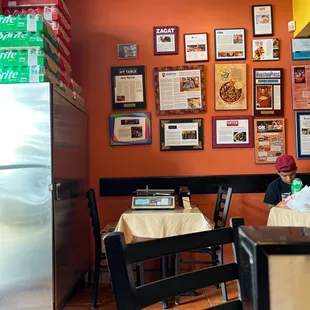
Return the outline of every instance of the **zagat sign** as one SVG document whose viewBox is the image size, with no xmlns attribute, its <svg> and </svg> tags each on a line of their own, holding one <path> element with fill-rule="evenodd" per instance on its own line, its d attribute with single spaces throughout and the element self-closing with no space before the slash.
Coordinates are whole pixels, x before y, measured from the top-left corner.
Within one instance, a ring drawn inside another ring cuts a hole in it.
<svg viewBox="0 0 310 310">
<path fill-rule="evenodd" d="M 174 34 L 175 30 L 175 28 L 173 27 L 168 27 L 166 28 L 156 28 L 156 34 Z"/>
<path fill-rule="evenodd" d="M 119 69 L 119 73 L 120 75 L 133 74 L 137 74 L 137 68 L 129 68 L 123 69 L 125 68 L 121 68 Z"/>
</svg>

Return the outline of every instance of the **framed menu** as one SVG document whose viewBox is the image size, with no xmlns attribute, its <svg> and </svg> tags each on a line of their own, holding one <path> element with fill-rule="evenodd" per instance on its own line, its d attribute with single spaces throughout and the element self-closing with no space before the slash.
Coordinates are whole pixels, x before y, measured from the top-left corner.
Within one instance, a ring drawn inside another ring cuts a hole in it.
<svg viewBox="0 0 310 310">
<path fill-rule="evenodd" d="M 146 108 L 146 102 L 145 79 L 145 66 L 128 66 L 126 67 L 111 67 L 111 75 L 112 109 L 115 110 L 138 109 L 142 109 Z"/>
<path fill-rule="evenodd" d="M 298 66 L 292 66 L 291 69 L 292 94 L 293 100 L 293 109 L 295 110 L 299 110 L 310 109 L 310 65 L 300 65 Z"/>
<path fill-rule="evenodd" d="M 296 39 L 292 39 L 292 60 L 310 60 L 310 38 L 294 38 Z"/>
<path fill-rule="evenodd" d="M 283 154 L 285 154 L 286 150 L 285 135 L 285 121 L 283 118 L 279 119 L 270 119 L 254 119 L 254 125 L 255 135 L 254 133 L 255 141 L 255 164 L 267 164 L 274 163 L 277 157 Z"/>
<path fill-rule="evenodd" d="M 215 64 L 215 110 L 247 110 L 247 87 L 246 68 L 246 64 Z"/>
<path fill-rule="evenodd" d="M 253 31 L 253 35 L 254 37 L 259 36 L 272 36 L 273 34 L 273 14 L 272 5 L 253 5 L 252 8 L 252 15 Z"/>
<path fill-rule="evenodd" d="M 297 154 L 297 158 L 302 159 L 310 159 L 310 111 L 300 111 L 295 113 L 296 135 L 296 143 L 297 145 L 296 150 Z"/>
<path fill-rule="evenodd" d="M 253 147 L 253 116 L 212 116 L 212 148 L 248 148 Z"/>
<path fill-rule="evenodd" d="M 206 111 L 206 97 L 205 82 L 204 65 L 193 65 L 191 66 L 165 67 L 158 67 L 154 69 L 155 81 L 155 89 L 156 111 L 158 115 L 180 114 L 191 113 L 200 113 Z"/>
<path fill-rule="evenodd" d="M 178 27 L 176 26 L 155 26 L 157 27 L 153 27 L 153 31 L 154 51 L 154 55 L 169 55 L 178 54 Z"/>
<path fill-rule="evenodd" d="M 282 94 L 283 92 L 282 88 L 283 82 L 283 68 L 268 69 L 270 68 L 263 68 L 261 69 L 253 69 L 253 104 L 254 102 L 253 112 L 254 116 L 283 116 L 283 98 Z"/>
<path fill-rule="evenodd" d="M 245 28 L 227 28 L 225 29 L 214 29 L 215 37 L 215 60 L 239 60 L 246 59 L 246 45 Z"/>
<path fill-rule="evenodd" d="M 185 62 L 199 62 L 208 61 L 208 34 L 206 33 L 193 33 L 189 34 L 184 34 L 184 48 Z"/>
<path fill-rule="evenodd" d="M 188 118 L 186 119 L 160 119 L 160 150 L 163 151 L 202 150 L 203 150 L 203 118 Z"/>
<path fill-rule="evenodd" d="M 279 43 L 279 39 L 277 38 L 273 38 L 275 39 L 270 39 L 252 40 L 252 60 L 255 61 L 266 61 L 279 60 L 280 56 Z"/>
</svg>

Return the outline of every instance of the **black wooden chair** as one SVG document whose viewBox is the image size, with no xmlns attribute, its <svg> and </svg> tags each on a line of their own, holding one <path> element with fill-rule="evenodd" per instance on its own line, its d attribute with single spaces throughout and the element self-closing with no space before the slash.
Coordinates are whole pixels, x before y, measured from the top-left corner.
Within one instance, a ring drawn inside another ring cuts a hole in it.
<svg viewBox="0 0 310 310">
<path fill-rule="evenodd" d="M 133 273 L 130 265 L 138 262 L 171 255 L 185 251 L 219 245 L 232 243 L 236 241 L 235 246 L 238 247 L 238 227 L 245 224 L 243 218 L 236 218 L 232 220 L 233 227 L 222 228 L 214 230 L 183 235 L 130 244 L 125 243 L 124 233 L 110 232 L 104 239 L 108 264 L 116 303 L 118 310 L 138 310 L 161 301 L 187 292 L 193 290 L 237 279 L 239 278 L 238 266 L 236 262 L 197 270 L 177 275 L 135 287 Z M 242 310 L 242 301 L 238 299 L 233 301 L 227 302 L 208 309 L 227 310 Z"/>
<path fill-rule="evenodd" d="M 221 186 L 219 186 L 218 192 L 213 219 L 214 223 L 214 229 L 217 229 L 225 227 L 230 205 L 232 194 L 232 188 L 230 187 L 226 190 Z M 176 275 L 180 273 L 180 263 L 197 264 L 212 264 L 212 266 L 221 265 L 223 264 L 223 246 L 219 244 L 220 245 L 200 249 L 191 251 L 193 253 L 205 254 L 211 256 L 211 260 L 184 260 L 180 259 L 180 254 L 176 254 L 175 265 L 175 269 Z M 228 300 L 227 295 L 226 283 L 221 283 L 222 297 L 225 302 Z M 177 296 L 175 301 L 178 305 L 181 297 Z"/>
<path fill-rule="evenodd" d="M 86 194 L 86 198 L 88 199 L 88 206 L 92 224 L 93 232 L 95 247 L 95 251 L 94 274 L 92 296 L 91 307 L 96 309 L 97 305 L 97 301 L 99 285 L 100 275 L 101 271 L 104 270 L 108 271 L 108 267 L 107 264 L 103 264 L 100 262 L 105 261 L 106 263 L 106 254 L 102 250 L 102 239 L 100 223 L 97 206 L 96 197 L 94 189 L 90 189 Z M 143 267 L 142 263 L 138 266 L 136 266 L 137 276 L 137 284 L 143 283 L 144 278 L 143 273 Z"/>
</svg>

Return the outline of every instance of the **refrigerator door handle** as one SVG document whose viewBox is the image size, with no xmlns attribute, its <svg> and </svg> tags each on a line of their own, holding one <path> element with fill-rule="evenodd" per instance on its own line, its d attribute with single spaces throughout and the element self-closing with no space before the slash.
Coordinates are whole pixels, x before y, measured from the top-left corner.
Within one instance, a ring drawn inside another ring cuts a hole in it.
<svg viewBox="0 0 310 310">
<path fill-rule="evenodd" d="M 58 190 L 61 185 L 61 183 L 56 183 L 55 186 L 55 192 L 56 200 L 61 200 L 61 197 L 60 199 Z"/>
</svg>

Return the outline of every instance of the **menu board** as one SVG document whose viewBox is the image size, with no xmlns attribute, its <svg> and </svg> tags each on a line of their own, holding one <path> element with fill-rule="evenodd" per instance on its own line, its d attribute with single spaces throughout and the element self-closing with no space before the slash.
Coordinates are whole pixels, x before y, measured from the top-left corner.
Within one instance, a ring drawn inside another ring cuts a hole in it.
<svg viewBox="0 0 310 310">
<path fill-rule="evenodd" d="M 242 110 L 247 109 L 247 89 L 246 68 L 246 64 L 215 64 L 215 110 Z"/>
<path fill-rule="evenodd" d="M 255 164 L 265 164 L 274 163 L 277 157 L 285 153 L 285 123 L 284 119 L 254 119 L 254 126 L 255 150 Z"/>
<path fill-rule="evenodd" d="M 293 108 L 295 110 L 310 109 L 310 65 L 299 65 L 297 66 L 292 66 L 291 70 L 291 74 L 292 78 L 291 77 L 292 85 Z"/>
</svg>

